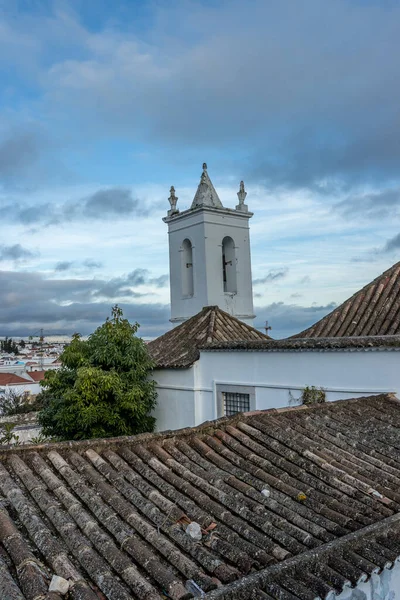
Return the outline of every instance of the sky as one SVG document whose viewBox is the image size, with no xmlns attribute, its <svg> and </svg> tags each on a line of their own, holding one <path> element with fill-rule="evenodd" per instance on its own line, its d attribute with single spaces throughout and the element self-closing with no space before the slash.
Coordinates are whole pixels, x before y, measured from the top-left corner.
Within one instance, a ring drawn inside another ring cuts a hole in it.
<svg viewBox="0 0 400 600">
<path fill-rule="evenodd" d="M 203 161 L 225 207 L 235 207 L 240 180 L 245 180 L 249 209 L 255 213 L 250 222 L 256 327 L 262 328 L 267 319 L 274 338 L 285 337 L 303 330 L 400 259 L 400 69 L 400 2 L 383 0 L 112 0 L 0 0 L 0 335 L 56 334 L 90 333 L 109 316 L 112 305 L 119 303 L 129 320 L 140 322 L 142 336 L 155 337 L 170 328 L 167 226 L 161 221 L 168 208 L 169 187 L 175 185 L 179 209 L 189 208 L 198 184 Z"/>
</svg>

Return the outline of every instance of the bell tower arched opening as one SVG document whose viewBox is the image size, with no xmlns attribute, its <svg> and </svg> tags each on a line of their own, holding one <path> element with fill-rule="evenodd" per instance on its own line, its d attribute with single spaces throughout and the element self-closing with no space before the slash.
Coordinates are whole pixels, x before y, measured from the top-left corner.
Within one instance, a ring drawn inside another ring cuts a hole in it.
<svg viewBox="0 0 400 600">
<path fill-rule="evenodd" d="M 223 286 L 224 292 L 231 293 L 237 293 L 237 281 L 236 258 L 235 245 L 233 239 L 227 235 L 222 242 L 222 260 L 223 282 Z"/>
<path fill-rule="evenodd" d="M 192 297 L 194 293 L 194 287 L 193 264 L 193 247 L 191 242 L 189 239 L 185 239 L 182 244 L 182 266 L 181 270 L 182 290 L 182 297 Z"/>
</svg>

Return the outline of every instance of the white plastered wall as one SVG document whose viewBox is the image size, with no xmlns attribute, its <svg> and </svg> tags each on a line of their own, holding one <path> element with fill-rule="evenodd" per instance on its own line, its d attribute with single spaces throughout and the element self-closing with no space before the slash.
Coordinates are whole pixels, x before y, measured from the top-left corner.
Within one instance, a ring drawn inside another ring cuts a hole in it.
<svg viewBox="0 0 400 600">
<path fill-rule="evenodd" d="M 197 425 L 207 420 L 212 420 L 219 417 L 217 405 L 217 385 L 255 386 L 255 410 L 284 407 L 289 405 L 290 395 L 297 399 L 305 386 L 323 387 L 326 391 L 327 400 L 331 401 L 387 392 L 395 392 L 400 398 L 400 352 L 384 350 L 374 351 L 350 351 L 342 350 L 333 352 L 310 351 L 304 352 L 283 352 L 235 351 L 201 352 L 199 361 L 189 369 L 179 369 L 156 370 L 153 375 L 158 385 L 158 406 L 155 412 L 158 430 L 172 429 Z"/>
<path fill-rule="evenodd" d="M 179 429 L 185 427 L 191 427 L 196 425 L 195 404 L 195 380 L 193 367 L 186 369 L 158 369 L 153 372 L 153 377 L 157 384 L 157 391 L 158 395 L 156 407 L 152 414 L 156 419 L 156 431 L 162 431 L 172 429 Z"/>
<path fill-rule="evenodd" d="M 242 213 L 231 210 L 216 210 L 204 208 L 183 214 L 168 222 L 169 236 L 171 306 L 171 321 L 180 322 L 198 313 L 204 306 L 217 305 L 222 309 L 236 316 L 251 325 L 253 321 L 253 302 L 251 268 L 249 220 L 251 213 Z M 230 237 L 234 240 L 235 248 L 237 293 L 225 293 L 223 285 L 222 262 L 222 242 L 225 237 Z M 188 239 L 192 245 L 193 295 L 187 296 L 183 293 L 185 287 L 182 283 L 182 266 L 185 262 L 182 258 L 182 243 Z"/>
</svg>

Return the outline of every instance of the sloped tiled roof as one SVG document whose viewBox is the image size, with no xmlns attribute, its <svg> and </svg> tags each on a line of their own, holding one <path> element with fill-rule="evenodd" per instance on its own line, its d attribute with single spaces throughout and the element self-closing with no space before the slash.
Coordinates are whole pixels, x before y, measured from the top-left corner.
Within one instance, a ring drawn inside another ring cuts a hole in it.
<svg viewBox="0 0 400 600">
<path fill-rule="evenodd" d="M 70 598 L 78 600 L 160 600 L 164 598 L 188 600 L 196 586 L 206 593 L 205 599 L 242 600 L 320 598 L 392 565 L 400 553 L 400 403 L 390 394 L 313 406 L 254 412 L 223 419 L 179 432 L 5 449 L 0 454 L 0 597 L 27 600 L 44 596 L 54 573 L 70 581 Z M 201 530 L 196 541 L 185 531 L 189 523 L 199 523 Z"/>
<path fill-rule="evenodd" d="M 314 337 L 371 336 L 400 334 L 400 262 L 398 262 L 339 306 L 326 316 L 311 327 L 294 336 L 303 338 Z"/>
<path fill-rule="evenodd" d="M 158 368 L 185 368 L 191 366 L 199 357 L 199 348 L 208 342 L 228 342 L 232 341 L 270 339 L 269 337 L 222 310 L 217 306 L 204 307 L 198 314 L 197 314 L 153 341 L 149 342 L 147 346 Z"/>
<path fill-rule="evenodd" d="M 35 382 L 38 382 L 44 380 L 45 372 L 46 371 L 31 371 L 30 370 L 29 375 Z"/>
<path fill-rule="evenodd" d="M 343 337 L 321 338 L 301 338 L 295 337 L 278 340 L 260 340 L 248 341 L 214 342 L 208 343 L 200 348 L 203 351 L 222 351 L 226 350 L 233 351 L 253 351 L 255 350 L 263 352 L 298 351 L 302 352 L 309 351 L 339 351 L 348 349 L 354 351 L 400 351 L 400 335 L 386 336 Z"/>
<path fill-rule="evenodd" d="M 29 379 L 21 377 L 20 376 L 13 373 L 0 373 L 0 386 L 12 385 L 21 384 L 28 384 L 30 383 Z"/>
</svg>

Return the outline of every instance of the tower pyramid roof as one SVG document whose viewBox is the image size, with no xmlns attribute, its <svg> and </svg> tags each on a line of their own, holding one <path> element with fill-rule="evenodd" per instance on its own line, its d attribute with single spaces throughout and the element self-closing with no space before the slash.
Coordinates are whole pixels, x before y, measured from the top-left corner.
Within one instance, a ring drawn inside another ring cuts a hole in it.
<svg viewBox="0 0 400 600">
<path fill-rule="evenodd" d="M 203 162 L 203 170 L 199 184 L 191 206 L 192 209 L 199 207 L 206 206 L 217 208 L 224 208 L 207 172 L 207 164 Z"/>
</svg>

